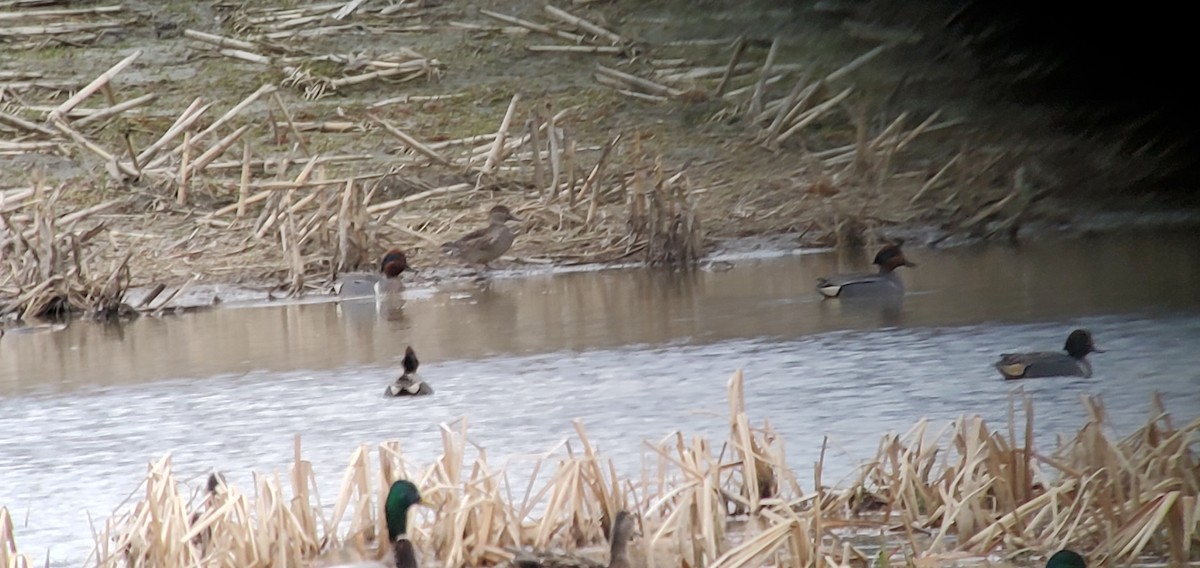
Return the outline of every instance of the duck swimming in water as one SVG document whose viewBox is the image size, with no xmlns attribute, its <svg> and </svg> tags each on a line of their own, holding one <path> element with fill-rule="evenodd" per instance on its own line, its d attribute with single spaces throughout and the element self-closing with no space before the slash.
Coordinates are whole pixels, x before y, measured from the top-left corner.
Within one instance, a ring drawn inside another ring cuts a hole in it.
<svg viewBox="0 0 1200 568">
<path fill-rule="evenodd" d="M 1004 353 L 994 365 L 1007 380 L 1061 376 L 1072 376 L 1090 378 L 1093 372 L 1092 365 L 1085 357 L 1090 353 L 1104 353 L 1095 347 L 1091 333 L 1085 329 L 1076 329 L 1068 337 L 1064 346 L 1064 352 L 1046 352 Z"/>
<path fill-rule="evenodd" d="M 378 273 L 369 273 L 359 272 L 340 275 L 339 281 L 336 285 L 336 292 L 339 296 L 350 297 L 375 295 L 380 296 L 402 292 L 404 288 L 400 275 L 405 271 L 414 271 L 408 264 L 406 256 L 400 249 L 394 248 L 386 252 L 380 262 L 380 268 Z"/>
<path fill-rule="evenodd" d="M 505 568 L 630 568 L 631 564 L 628 553 L 628 543 L 636 533 L 635 518 L 626 511 L 619 511 L 615 517 L 610 535 L 610 559 L 607 565 L 595 561 L 581 556 L 543 551 L 521 551 Z"/>
<path fill-rule="evenodd" d="M 880 249 L 872 263 L 880 267 L 878 273 L 850 274 L 838 275 L 818 279 L 817 290 L 827 298 L 883 297 L 904 295 L 904 284 L 895 270 L 901 266 L 913 267 L 917 265 L 906 260 L 899 244 L 890 244 Z"/>
<path fill-rule="evenodd" d="M 485 269 L 489 268 L 489 263 L 497 259 L 510 249 L 515 237 L 515 232 L 504 223 L 508 221 L 520 221 L 505 205 L 496 205 L 489 212 L 489 225 L 473 231 L 456 240 L 442 245 L 447 254 L 458 257 L 470 264 L 481 264 Z"/>
<path fill-rule="evenodd" d="M 420 396 L 433 394 L 433 389 L 416 374 L 419 362 L 412 347 L 408 346 L 402 364 L 404 371 L 402 375 L 393 382 L 385 391 L 384 395 L 389 397 L 410 396 Z"/>
</svg>

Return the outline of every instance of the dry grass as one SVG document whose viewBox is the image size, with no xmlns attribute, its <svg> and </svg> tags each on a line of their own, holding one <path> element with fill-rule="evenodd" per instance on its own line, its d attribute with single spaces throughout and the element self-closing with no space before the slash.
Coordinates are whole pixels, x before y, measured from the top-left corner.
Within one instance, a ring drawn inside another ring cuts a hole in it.
<svg viewBox="0 0 1200 568">
<path fill-rule="evenodd" d="M 442 427 L 443 457 L 423 468 L 405 462 L 398 442 L 382 443 L 374 454 L 366 445 L 354 451 L 332 508 L 317 499 L 311 465 L 301 458 L 298 437 L 295 460 L 287 477 L 256 475 L 248 493 L 233 486 L 208 498 L 182 489 L 172 476 L 169 457 L 151 464 L 140 500 L 105 523 L 92 561 L 104 566 L 221 566 L 318 565 L 348 558 L 381 557 L 378 546 L 386 532 L 380 507 L 389 482 L 401 476 L 416 481 L 434 508 L 419 513 L 411 535 L 429 566 L 481 566 L 508 560 L 517 547 L 573 549 L 602 542 L 613 514 L 623 508 L 639 513 L 643 539 L 634 549 L 636 561 L 647 566 L 863 566 L 871 557 L 929 565 L 960 554 L 1046 552 L 1068 546 L 1084 551 L 1096 563 L 1126 563 L 1147 557 L 1164 558 L 1176 565 L 1195 559 L 1200 539 L 1200 475 L 1194 451 L 1200 420 L 1178 428 L 1156 402 L 1157 415 L 1125 439 L 1112 439 L 1104 432 L 1103 409 L 1093 398 L 1085 401 L 1091 417 L 1071 440 L 1045 456 L 1032 449 L 1034 424 L 1030 397 L 1015 398 L 1008 432 L 993 431 L 978 417 L 965 417 L 934 433 L 923 420 L 902 436 L 884 435 L 877 454 L 847 488 L 823 487 L 820 461 L 813 472 L 816 490 L 804 491 L 795 472 L 786 466 L 782 440 L 766 425 L 753 427 L 743 407 L 743 379 L 739 371 L 730 381 L 730 437 L 721 444 L 676 433 L 657 443 L 646 443 L 653 455 L 637 478 L 621 478 L 612 461 L 597 453 L 579 422 L 575 439 L 536 458 L 528 481 L 517 481 L 468 440 L 466 424 Z M 0 509 L 0 553 L 16 559 L 7 513 Z M 886 545 L 876 553 L 856 545 L 849 529 L 877 534 Z"/>
<path fill-rule="evenodd" d="M 369 266 L 382 250 L 401 245 L 419 267 L 444 263 L 436 245 L 464 233 L 497 201 L 528 217 L 512 254 L 533 265 L 636 261 L 689 267 L 713 237 L 796 231 L 810 244 L 853 244 L 872 239 L 881 227 L 953 219 L 962 230 L 994 235 L 1016 225 L 1032 200 L 1031 188 L 1011 180 L 1028 155 L 962 139 L 961 120 L 939 111 L 887 111 L 877 104 L 881 94 L 857 74 L 898 49 L 894 38 L 810 62 L 791 38 L 776 38 L 764 58 L 744 37 L 726 50 L 712 38 L 654 42 L 613 27 L 620 6 L 546 6 L 529 20 L 456 1 L 442 5 L 286 2 L 274 6 L 216 2 L 206 31 L 180 27 L 169 10 L 138 20 L 129 6 L 82 8 L 54 0 L 4 7 L 28 56 L 27 69 L 0 69 L 0 153 L 59 165 L 76 175 L 60 192 L 48 242 L 60 243 L 86 235 L 79 254 L 106 266 L 125 266 L 132 284 L 171 290 L 160 298 L 118 298 L 143 311 L 163 311 L 177 291 L 196 279 L 274 284 L 294 294 L 327 290 L 333 273 Z M 70 279 L 63 269 L 21 253 L 12 226 L 0 226 L 0 252 L 17 272 L 50 272 L 51 277 L 0 282 L 0 311 L 36 315 L 45 307 L 38 288 L 51 278 Z M 0 209 L 18 225 L 52 204 L 33 185 L 0 188 Z M 515 73 L 527 66 L 540 74 L 484 87 L 452 73 L 511 67 Z M 154 34 L 106 51 L 81 49 L 123 28 L 154 24 Z M 47 77 L 37 57 L 58 61 L 64 49 L 79 57 L 78 77 Z M 90 309 L 114 302 L 67 290 L 55 294 L 65 308 Z M 185 63 L 198 72 L 192 79 L 145 81 L 152 69 Z M 357 46 L 385 37 L 388 51 L 343 52 L 348 33 L 365 34 Z M 432 37 L 470 29 L 466 58 Z M 112 275 L 94 269 L 71 290 L 104 284 Z M 478 50 L 495 42 L 507 48 L 481 62 Z M 954 154 L 945 141 L 981 149 Z M 60 29 L 45 23 L 56 17 L 74 27 Z M 417 94 L 396 96 L 396 83 Z"/>
<path fill-rule="evenodd" d="M 13 521 L 7 508 L 0 505 L 0 568 L 27 568 L 34 565 L 31 558 L 18 552 L 13 527 Z"/>
</svg>

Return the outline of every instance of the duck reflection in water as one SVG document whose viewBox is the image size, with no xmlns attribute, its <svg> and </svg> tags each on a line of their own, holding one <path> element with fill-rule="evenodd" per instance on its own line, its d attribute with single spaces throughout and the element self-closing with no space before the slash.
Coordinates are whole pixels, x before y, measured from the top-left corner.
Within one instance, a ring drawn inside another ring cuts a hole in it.
<svg viewBox="0 0 1200 568">
<path fill-rule="evenodd" d="M 900 295 L 880 297 L 867 297 L 847 299 L 837 302 L 821 302 L 818 307 L 824 312 L 831 311 L 840 318 L 844 318 L 870 325 L 876 325 L 884 327 L 898 327 L 904 323 L 903 312 L 904 296 Z"/>
</svg>

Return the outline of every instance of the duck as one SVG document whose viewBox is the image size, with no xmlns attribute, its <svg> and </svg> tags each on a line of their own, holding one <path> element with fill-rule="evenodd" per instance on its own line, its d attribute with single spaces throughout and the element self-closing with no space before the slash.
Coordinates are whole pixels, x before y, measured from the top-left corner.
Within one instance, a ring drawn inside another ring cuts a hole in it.
<svg viewBox="0 0 1200 568">
<path fill-rule="evenodd" d="M 505 205 L 495 205 L 489 212 L 489 225 L 475 230 L 454 241 L 445 243 L 441 246 L 448 255 L 458 257 L 470 264 L 481 264 L 485 269 L 489 268 L 489 263 L 497 259 L 510 249 L 515 237 L 514 231 L 506 225 L 507 221 L 521 221 Z"/>
<path fill-rule="evenodd" d="M 433 394 L 433 389 L 416 374 L 419 362 L 412 347 L 407 346 L 402 363 L 404 373 L 386 388 L 384 395 L 389 397 L 410 396 L 420 396 Z"/>
<path fill-rule="evenodd" d="M 1079 554 L 1069 549 L 1065 549 L 1057 552 L 1048 559 L 1046 564 L 1046 568 L 1087 568 L 1086 560 Z"/>
<path fill-rule="evenodd" d="M 337 295 L 347 297 L 376 295 L 381 296 L 402 292 L 404 288 L 400 275 L 405 271 L 415 271 L 412 267 L 408 265 L 407 258 L 404 252 L 397 248 L 392 248 L 385 253 L 380 262 L 380 268 L 378 273 L 355 272 L 341 275 L 338 282 L 335 286 Z"/>
<path fill-rule="evenodd" d="M 1065 353 L 1053 352 L 1002 353 L 995 366 L 1007 380 L 1062 376 L 1071 376 L 1089 378 L 1093 375 L 1092 365 L 1085 357 L 1090 353 L 1104 353 L 1095 347 L 1092 335 L 1087 329 L 1076 329 L 1070 333 L 1063 348 Z"/>
<path fill-rule="evenodd" d="M 903 266 L 916 268 L 916 264 L 907 260 L 898 244 L 888 244 L 881 249 L 874 258 L 873 264 L 879 266 L 878 273 L 849 274 L 837 275 L 818 279 L 817 288 L 822 296 L 829 298 L 880 297 L 904 295 L 904 285 L 896 269 Z"/>
<path fill-rule="evenodd" d="M 581 556 L 543 551 L 522 551 L 504 568 L 630 568 L 631 564 L 628 554 L 628 543 L 636 534 L 636 525 L 634 516 L 623 510 L 616 513 L 610 533 L 610 558 L 608 564 L 603 564 Z"/>
<path fill-rule="evenodd" d="M 376 561 L 362 561 L 325 564 L 325 568 L 419 568 L 413 546 L 407 535 L 408 511 L 415 505 L 425 504 L 416 485 L 409 480 L 399 479 L 391 484 L 385 502 L 385 520 L 388 530 L 388 539 L 392 546 L 393 564 Z"/>
</svg>

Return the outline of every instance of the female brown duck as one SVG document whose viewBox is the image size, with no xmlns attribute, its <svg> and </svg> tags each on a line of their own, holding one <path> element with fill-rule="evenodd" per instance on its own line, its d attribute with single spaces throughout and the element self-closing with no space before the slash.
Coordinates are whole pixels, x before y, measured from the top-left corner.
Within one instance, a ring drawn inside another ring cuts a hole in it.
<svg viewBox="0 0 1200 568">
<path fill-rule="evenodd" d="M 515 237 L 515 232 L 504 223 L 508 221 L 520 221 L 505 205 L 496 205 L 489 211 L 489 225 L 472 231 L 457 240 L 441 245 L 448 254 L 458 257 L 471 264 L 481 264 L 485 269 L 489 268 L 489 263 L 497 259 L 510 249 Z"/>
</svg>

